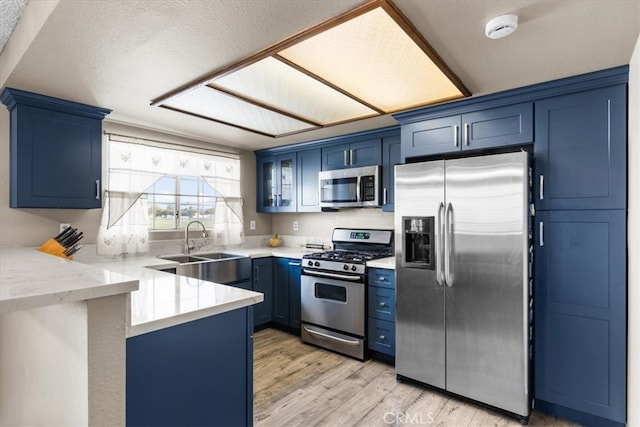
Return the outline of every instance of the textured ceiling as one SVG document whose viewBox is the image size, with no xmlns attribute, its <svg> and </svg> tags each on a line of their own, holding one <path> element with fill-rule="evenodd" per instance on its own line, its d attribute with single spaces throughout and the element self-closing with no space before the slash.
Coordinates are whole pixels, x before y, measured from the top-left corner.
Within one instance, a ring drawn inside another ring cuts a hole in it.
<svg viewBox="0 0 640 427">
<path fill-rule="evenodd" d="M 15 60 L 0 57 L 0 64 L 10 63 L 0 75 L 0 84 L 112 109 L 108 120 L 136 125 L 241 148 L 252 149 L 308 140 L 394 124 L 393 118 L 385 116 L 275 140 L 149 105 L 150 101 L 180 85 L 197 80 L 294 34 L 360 4 L 361 0 L 218 0 L 166 0 L 158 2 L 139 1 L 61 0 L 37 30 L 14 32 L 15 43 L 24 46 L 22 52 L 10 51 Z M 484 94 L 621 65 L 628 64 L 637 39 L 640 26 L 640 0 L 569 1 L 459 0 L 394 0 L 399 7 L 474 95 Z M 505 39 L 491 40 L 484 37 L 484 25 L 491 17 L 512 12 L 519 16 L 519 29 Z M 36 12 L 46 2 L 32 1 L 25 8 L 25 15 Z"/>
<path fill-rule="evenodd" d="M 30 0 L 0 0 L 0 54 L 4 48 L 20 18 L 22 10 L 28 2 Z"/>
</svg>

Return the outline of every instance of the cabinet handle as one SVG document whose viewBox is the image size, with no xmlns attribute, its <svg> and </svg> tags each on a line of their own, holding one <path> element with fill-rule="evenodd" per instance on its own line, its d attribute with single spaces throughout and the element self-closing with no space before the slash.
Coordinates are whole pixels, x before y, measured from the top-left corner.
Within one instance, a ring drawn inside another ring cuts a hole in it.
<svg viewBox="0 0 640 427">
<path fill-rule="evenodd" d="M 388 195 L 388 191 L 386 187 L 384 188 L 383 189 L 383 205 L 386 205 L 387 203 Z"/>
<path fill-rule="evenodd" d="M 254 282 L 257 283 L 259 282 L 258 268 L 260 268 L 257 266 L 255 267 L 254 268 Z"/>
<path fill-rule="evenodd" d="M 454 125 L 453 130 L 453 136 L 454 146 L 457 147 L 458 145 L 458 137 L 459 129 L 458 125 Z"/>
<path fill-rule="evenodd" d="M 540 235 L 539 246 L 542 247 L 544 246 L 544 225 L 542 221 L 539 224 L 539 233 Z"/>
<path fill-rule="evenodd" d="M 291 266 L 301 266 L 301 262 L 288 262 L 288 265 Z"/>
<path fill-rule="evenodd" d="M 470 124 L 466 123 L 464 125 L 464 142 L 465 146 L 468 146 L 469 144 L 469 125 Z"/>
<path fill-rule="evenodd" d="M 385 307 L 386 305 L 386 303 L 384 302 L 380 302 L 379 305 L 381 307 Z"/>
<path fill-rule="evenodd" d="M 100 200 L 101 196 L 100 185 L 100 179 L 98 179 L 95 181 L 96 185 L 96 200 Z"/>
<path fill-rule="evenodd" d="M 379 338 L 380 341 L 383 341 L 387 338 L 383 335 L 380 335 Z"/>
<path fill-rule="evenodd" d="M 544 198 L 544 176 L 542 175 L 540 175 L 540 189 L 539 196 L 540 200 L 543 200 Z"/>
<path fill-rule="evenodd" d="M 349 165 L 348 161 L 349 163 L 348 155 L 349 157 L 349 150 L 344 150 L 343 153 L 343 160 L 344 166 L 348 166 Z"/>
<path fill-rule="evenodd" d="M 353 165 L 355 163 L 354 158 L 354 152 L 351 148 L 349 151 L 349 165 Z"/>
</svg>

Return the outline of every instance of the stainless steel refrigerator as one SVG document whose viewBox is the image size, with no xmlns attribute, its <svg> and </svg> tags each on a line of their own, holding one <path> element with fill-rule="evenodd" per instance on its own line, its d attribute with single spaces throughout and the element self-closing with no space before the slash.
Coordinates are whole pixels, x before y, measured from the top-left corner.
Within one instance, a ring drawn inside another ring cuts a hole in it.
<svg viewBox="0 0 640 427">
<path fill-rule="evenodd" d="M 512 153 L 399 165 L 395 168 L 396 336 L 396 372 L 399 379 L 408 378 L 493 406 L 526 418 L 530 412 L 529 377 L 531 327 L 529 309 L 532 299 L 529 278 L 529 192 L 530 184 L 527 152 Z"/>
</svg>

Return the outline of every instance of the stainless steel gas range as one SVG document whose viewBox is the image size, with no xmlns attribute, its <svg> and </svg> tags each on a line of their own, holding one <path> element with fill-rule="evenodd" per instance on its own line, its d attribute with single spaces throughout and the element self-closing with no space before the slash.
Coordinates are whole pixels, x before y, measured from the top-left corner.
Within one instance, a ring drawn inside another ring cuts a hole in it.
<svg viewBox="0 0 640 427">
<path fill-rule="evenodd" d="M 302 341 L 348 355 L 361 360 L 365 359 L 367 343 L 366 332 L 367 295 L 366 262 L 376 259 L 393 255 L 393 230 L 335 228 L 331 239 L 335 250 L 304 255 L 302 262 L 301 295 L 301 318 L 302 322 L 301 335 Z"/>
</svg>

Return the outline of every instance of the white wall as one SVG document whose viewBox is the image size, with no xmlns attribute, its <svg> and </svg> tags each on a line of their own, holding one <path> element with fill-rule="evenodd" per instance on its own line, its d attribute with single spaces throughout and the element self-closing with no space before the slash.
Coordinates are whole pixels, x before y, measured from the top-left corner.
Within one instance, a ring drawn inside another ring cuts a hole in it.
<svg viewBox="0 0 640 427">
<path fill-rule="evenodd" d="M 9 126 L 10 114 L 4 106 L 0 104 L 0 246 L 38 246 L 50 237 L 59 234 L 59 223 L 69 223 L 84 232 L 84 244 L 95 243 L 103 209 L 18 209 L 9 207 L 9 165 L 10 149 L 9 144 L 10 130 Z M 245 231 L 246 235 L 262 235 L 271 233 L 271 219 L 269 214 L 256 214 L 256 174 L 255 157 L 253 152 L 237 150 L 241 157 L 241 189 L 244 200 Z M 187 145 L 216 148 L 208 143 L 158 132 L 104 121 L 103 130 L 141 137 L 154 138 L 163 141 L 187 144 Z M 255 231 L 248 230 L 249 219 L 256 220 L 257 226 Z M 178 234 L 168 238 L 180 238 Z"/>
<path fill-rule="evenodd" d="M 89 424 L 88 400 L 87 327 L 87 307 L 85 301 L 16 312 L 0 315 L 0 425 L 5 426 L 27 425 L 32 426 L 41 425 L 77 426 Z"/>
<path fill-rule="evenodd" d="M 306 213 L 274 214 L 272 220 L 272 232 L 282 235 L 286 246 L 295 246 L 306 243 L 306 240 L 321 241 L 330 243 L 333 229 L 337 227 L 360 228 L 394 229 L 394 214 L 377 209 L 347 209 L 336 212 Z M 293 231 L 293 221 L 298 221 L 299 231 Z"/>
<path fill-rule="evenodd" d="M 640 426 L 640 36 L 636 44 L 630 64 L 629 86 L 628 137 L 628 294 L 628 391 L 627 399 L 628 417 L 628 426 Z"/>
</svg>

